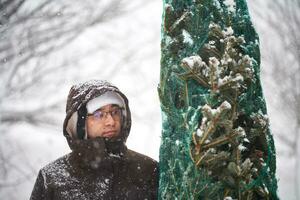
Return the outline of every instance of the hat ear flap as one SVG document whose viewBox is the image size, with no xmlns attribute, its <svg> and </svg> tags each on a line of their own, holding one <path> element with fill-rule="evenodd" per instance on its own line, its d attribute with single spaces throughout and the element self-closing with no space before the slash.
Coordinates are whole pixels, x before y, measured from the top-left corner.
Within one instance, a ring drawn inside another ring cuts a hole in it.
<svg viewBox="0 0 300 200">
<path fill-rule="evenodd" d="M 86 134 L 86 130 L 85 126 L 86 120 L 87 110 L 85 105 L 84 105 L 80 107 L 78 111 L 77 129 L 77 138 L 80 139 L 84 139 Z"/>
</svg>

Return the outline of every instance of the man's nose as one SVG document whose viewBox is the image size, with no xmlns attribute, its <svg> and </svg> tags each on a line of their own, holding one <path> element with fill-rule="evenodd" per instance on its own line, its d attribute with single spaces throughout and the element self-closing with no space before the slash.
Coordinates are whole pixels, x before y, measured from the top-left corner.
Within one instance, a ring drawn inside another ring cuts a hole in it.
<svg viewBox="0 0 300 200">
<path fill-rule="evenodd" d="M 115 122 L 112 116 L 111 117 L 111 113 L 107 113 L 106 119 L 105 120 L 105 124 L 108 125 L 114 125 L 115 123 Z"/>
</svg>

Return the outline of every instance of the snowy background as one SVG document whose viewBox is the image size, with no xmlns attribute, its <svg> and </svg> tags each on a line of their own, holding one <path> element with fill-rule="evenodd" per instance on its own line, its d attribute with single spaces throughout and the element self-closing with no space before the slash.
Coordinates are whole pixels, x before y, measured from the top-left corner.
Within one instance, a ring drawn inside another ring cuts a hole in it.
<svg viewBox="0 0 300 200">
<path fill-rule="evenodd" d="M 128 147 L 158 160 L 161 129 L 161 120 L 157 86 L 159 82 L 160 58 L 160 32 L 162 9 L 162 2 L 158 0 L 147 1 L 143 0 L 91 0 L 76 2 L 70 0 L 60 1 L 11 0 L 0 6 L 0 83 L 0 199 L 24 200 L 29 198 L 38 170 L 46 164 L 69 152 L 69 148 L 62 134 L 62 125 L 67 94 L 72 84 L 91 79 L 106 79 L 116 85 L 127 95 L 132 113 L 132 128 L 127 143 Z M 290 16 L 294 8 L 300 8 L 299 2 L 291 0 L 291 4 L 282 4 L 281 0 L 268 0 L 261 2 L 257 0 L 248 0 L 250 13 L 260 37 L 262 58 L 261 73 L 263 88 L 267 103 L 271 126 L 277 150 L 277 174 L 279 181 L 279 194 L 282 199 L 296 200 L 296 191 L 300 189 L 297 183 L 296 174 L 297 157 L 299 150 L 299 104 L 299 58 L 299 45 L 292 39 L 299 38 L 298 28 L 300 16 Z M 286 24 L 296 18 L 293 28 Z M 288 13 L 289 19 L 284 18 Z"/>
</svg>

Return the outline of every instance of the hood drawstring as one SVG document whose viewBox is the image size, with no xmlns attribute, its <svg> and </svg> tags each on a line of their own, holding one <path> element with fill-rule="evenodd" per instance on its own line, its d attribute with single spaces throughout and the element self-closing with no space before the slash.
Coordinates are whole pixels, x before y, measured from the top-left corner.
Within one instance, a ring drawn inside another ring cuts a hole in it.
<svg viewBox="0 0 300 200">
<path fill-rule="evenodd" d="M 84 139 L 88 136 L 85 135 L 87 134 L 86 131 L 86 120 L 87 110 L 85 105 L 84 105 L 78 110 L 78 114 L 77 129 L 77 135 L 78 139 Z"/>
</svg>

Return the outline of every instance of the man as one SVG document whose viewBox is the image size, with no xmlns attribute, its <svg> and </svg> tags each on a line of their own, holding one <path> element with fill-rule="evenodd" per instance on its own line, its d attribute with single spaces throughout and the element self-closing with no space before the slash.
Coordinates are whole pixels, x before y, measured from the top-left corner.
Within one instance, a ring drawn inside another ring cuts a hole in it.
<svg viewBox="0 0 300 200">
<path fill-rule="evenodd" d="M 135 200 L 136 199 L 157 199 L 158 177 L 158 171 L 157 162 L 146 156 L 127 149 L 125 143 L 130 131 L 131 123 L 131 116 L 126 96 L 120 92 L 118 88 L 105 81 L 89 81 L 85 83 L 76 85 L 71 88 L 68 96 L 66 110 L 66 116 L 63 127 L 63 133 L 67 140 L 72 152 L 60 158 L 41 169 L 39 173 L 31 195 L 31 200 L 72 200 L 125 199 Z"/>
</svg>

